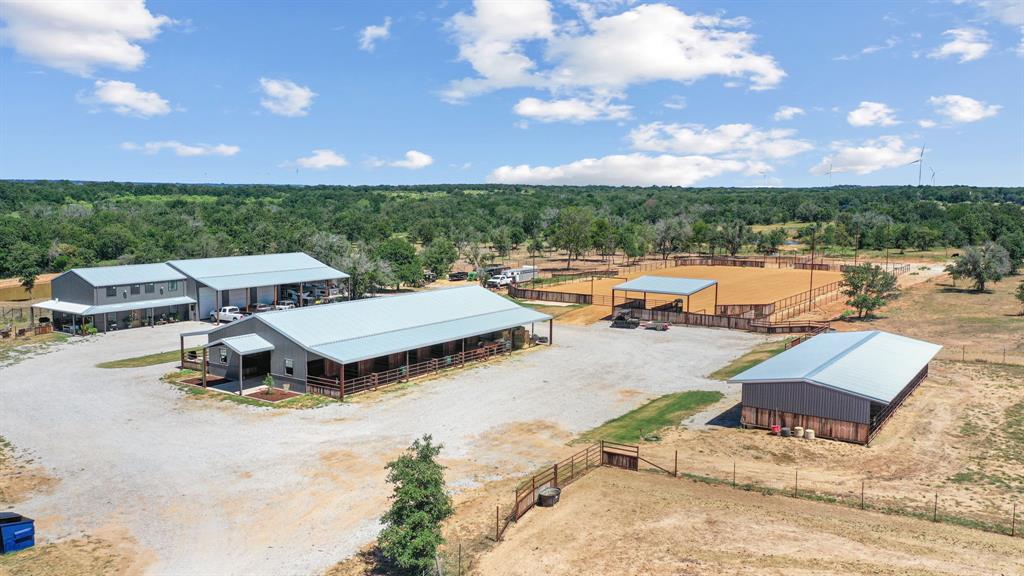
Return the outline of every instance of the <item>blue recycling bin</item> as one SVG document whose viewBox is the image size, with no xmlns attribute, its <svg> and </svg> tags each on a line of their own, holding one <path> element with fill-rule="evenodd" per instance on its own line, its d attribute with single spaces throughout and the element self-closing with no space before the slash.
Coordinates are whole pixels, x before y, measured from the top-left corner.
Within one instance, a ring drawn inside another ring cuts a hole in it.
<svg viewBox="0 0 1024 576">
<path fill-rule="evenodd" d="M 0 553 L 7 554 L 34 546 L 34 520 L 12 512 L 1 512 L 0 517 Z"/>
</svg>

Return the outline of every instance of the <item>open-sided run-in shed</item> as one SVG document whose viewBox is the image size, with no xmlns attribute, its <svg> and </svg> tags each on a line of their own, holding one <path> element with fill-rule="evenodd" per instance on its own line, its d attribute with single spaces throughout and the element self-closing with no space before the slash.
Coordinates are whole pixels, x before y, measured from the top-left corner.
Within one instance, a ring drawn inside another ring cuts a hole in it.
<svg viewBox="0 0 1024 576">
<path fill-rule="evenodd" d="M 643 307 L 647 309 L 647 298 L 648 294 L 681 296 L 685 298 L 683 312 L 690 312 L 690 299 L 693 295 L 714 287 L 715 301 L 712 313 L 717 310 L 718 300 L 718 284 L 716 280 L 702 279 L 682 278 L 663 276 L 645 275 L 615 286 L 612 290 L 612 308 L 617 304 L 617 293 L 623 292 L 623 303 L 629 300 L 629 294 L 638 292 L 642 293 Z"/>
</svg>

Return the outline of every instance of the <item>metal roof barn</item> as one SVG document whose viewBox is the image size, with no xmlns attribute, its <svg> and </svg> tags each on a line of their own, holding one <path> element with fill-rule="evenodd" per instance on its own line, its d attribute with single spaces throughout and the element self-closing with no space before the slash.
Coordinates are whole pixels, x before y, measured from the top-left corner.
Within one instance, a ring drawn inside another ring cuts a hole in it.
<svg viewBox="0 0 1024 576">
<path fill-rule="evenodd" d="M 73 273 L 79 276 L 94 287 L 100 287 L 177 280 L 184 280 L 185 276 L 179 271 L 164 263 L 156 263 L 152 264 L 143 264 L 78 268 L 71 269 L 66 273 Z"/>
<path fill-rule="evenodd" d="M 881 331 L 821 334 L 799 344 L 735 376 L 729 381 L 742 384 L 741 423 L 745 426 L 770 427 L 774 425 L 815 429 L 818 436 L 865 444 L 873 438 L 896 410 L 927 376 L 930 362 L 942 346 Z"/>
<path fill-rule="evenodd" d="M 261 322 L 308 350 L 341 363 L 349 363 L 531 323 L 551 320 L 550 316 L 519 305 L 478 286 L 431 290 L 400 296 L 360 300 L 288 310 L 267 312 L 252 316 L 230 326 L 237 327 L 239 323 Z M 209 332 L 210 338 L 215 338 L 220 328 Z"/>
<path fill-rule="evenodd" d="M 342 278 L 349 278 L 348 274 L 326 265 L 303 252 L 275 254 L 238 256 L 199 259 L 173 260 L 167 263 L 192 278 L 213 289 L 220 291 L 258 286 L 265 286 L 287 284 Z"/>
<path fill-rule="evenodd" d="M 668 277 L 649 275 L 639 277 L 613 287 L 613 290 L 689 296 L 717 284 L 716 280 Z"/>
</svg>

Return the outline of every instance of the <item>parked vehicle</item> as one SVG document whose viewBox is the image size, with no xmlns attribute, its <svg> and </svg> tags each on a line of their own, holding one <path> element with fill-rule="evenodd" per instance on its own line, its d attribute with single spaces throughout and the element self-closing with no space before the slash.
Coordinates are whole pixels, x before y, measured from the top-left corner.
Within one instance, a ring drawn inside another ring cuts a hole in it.
<svg viewBox="0 0 1024 576">
<path fill-rule="evenodd" d="M 525 267 L 514 269 L 510 269 L 488 279 L 487 283 L 488 287 L 495 288 L 506 286 L 510 284 L 525 282 L 532 280 L 536 277 L 536 269 L 531 266 L 523 266 Z"/>
<path fill-rule="evenodd" d="M 639 327 L 640 323 L 639 319 L 632 318 L 624 314 L 618 314 L 613 320 L 611 326 L 613 328 L 635 329 Z"/>
<path fill-rule="evenodd" d="M 243 319 L 245 316 L 237 306 L 225 306 L 214 312 L 211 312 L 211 320 L 213 321 L 230 322 Z"/>
<path fill-rule="evenodd" d="M 468 280 L 469 276 L 469 272 L 461 271 L 459 272 L 453 272 L 448 275 L 448 281 L 464 281 Z"/>
<path fill-rule="evenodd" d="M 246 308 L 246 312 L 251 314 L 254 313 L 258 313 L 270 311 L 274 309 L 273 305 L 262 303 L 256 304 L 251 304 Z"/>
<path fill-rule="evenodd" d="M 487 275 L 487 277 L 491 277 L 496 276 L 510 269 L 508 266 L 501 265 L 495 264 L 485 266 L 484 271 Z"/>
<path fill-rule="evenodd" d="M 424 271 L 423 276 L 423 283 L 428 284 L 433 282 L 437 280 L 437 276 L 434 272 L 430 271 Z"/>
<path fill-rule="evenodd" d="M 273 307 L 277 310 L 284 310 L 291 309 L 295 308 L 295 302 L 291 300 L 281 300 Z"/>
</svg>

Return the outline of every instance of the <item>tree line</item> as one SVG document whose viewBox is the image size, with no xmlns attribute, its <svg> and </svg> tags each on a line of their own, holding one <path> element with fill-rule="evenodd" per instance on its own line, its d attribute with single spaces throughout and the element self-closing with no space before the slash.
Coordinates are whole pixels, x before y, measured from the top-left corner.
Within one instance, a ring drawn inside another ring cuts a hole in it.
<svg viewBox="0 0 1024 576">
<path fill-rule="evenodd" d="M 1006 249 L 1014 262 L 1024 257 L 1024 188 L 930 187 L 842 187 L 798 189 L 471 185 L 378 186 L 232 186 L 50 181 L 0 181 L 0 277 L 22 276 L 28 271 L 59 272 L 73 267 L 302 250 L 355 276 L 359 291 L 420 281 L 425 268 L 443 276 L 459 257 L 475 264 L 524 248 L 533 255 L 561 253 L 569 263 L 589 253 L 632 259 L 688 251 L 735 254 L 742 252 L 773 254 L 788 236 L 779 226 L 753 233 L 751 226 L 799 222 L 801 236 L 813 235 L 817 245 L 859 249 L 956 247 L 994 242 Z"/>
</svg>

